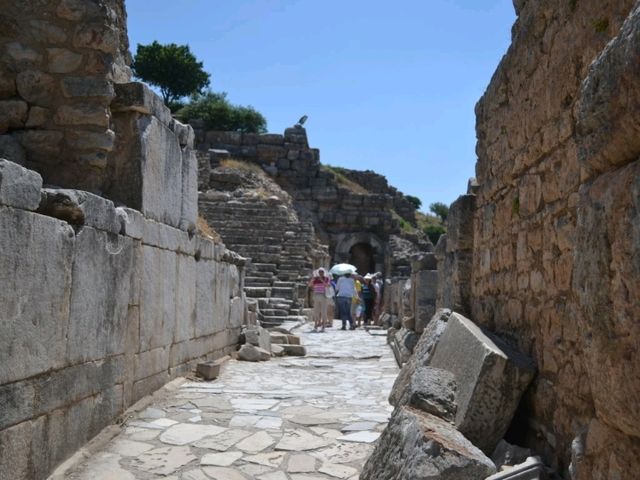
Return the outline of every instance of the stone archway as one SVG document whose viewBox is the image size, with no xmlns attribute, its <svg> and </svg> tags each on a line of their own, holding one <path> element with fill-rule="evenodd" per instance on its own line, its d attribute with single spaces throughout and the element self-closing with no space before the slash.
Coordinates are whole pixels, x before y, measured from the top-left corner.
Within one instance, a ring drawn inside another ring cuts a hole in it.
<svg viewBox="0 0 640 480">
<path fill-rule="evenodd" d="M 364 232 L 358 233 L 340 234 L 335 237 L 336 246 L 334 256 L 334 263 L 341 263 L 343 262 L 350 263 L 358 267 L 358 272 L 363 274 L 370 272 L 383 271 L 384 265 L 384 255 L 385 249 L 383 244 L 375 234 Z"/>
<path fill-rule="evenodd" d="M 359 273 L 363 274 L 375 272 L 374 248 L 368 243 L 361 242 L 355 244 L 351 247 L 349 259 L 347 263 L 349 263 L 357 267 Z"/>
</svg>

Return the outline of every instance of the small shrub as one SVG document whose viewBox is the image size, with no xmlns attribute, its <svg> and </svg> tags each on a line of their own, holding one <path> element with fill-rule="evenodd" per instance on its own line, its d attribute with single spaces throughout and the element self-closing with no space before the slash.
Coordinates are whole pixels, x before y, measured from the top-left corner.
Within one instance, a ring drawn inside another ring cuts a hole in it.
<svg viewBox="0 0 640 480">
<path fill-rule="evenodd" d="M 253 173 L 257 175 L 264 176 L 265 174 L 261 167 L 257 164 L 252 162 L 229 158 L 231 159 L 222 159 L 220 162 L 220 166 L 226 168 L 230 168 L 240 170 L 249 173 Z"/>
<path fill-rule="evenodd" d="M 351 180 L 343 173 L 345 171 L 341 167 L 337 167 L 329 165 L 322 165 L 321 168 L 325 171 L 332 173 L 337 183 L 342 186 L 355 193 L 366 194 L 371 193 L 359 184 Z"/>
<path fill-rule="evenodd" d="M 432 224 L 425 226 L 423 230 L 433 245 L 436 245 L 439 239 L 442 234 L 446 233 L 446 229 L 445 226 Z"/>
<path fill-rule="evenodd" d="M 200 215 L 199 214 L 196 225 L 198 233 L 216 242 L 220 242 L 221 238 L 219 234 L 209 225 L 205 218 Z"/>
</svg>

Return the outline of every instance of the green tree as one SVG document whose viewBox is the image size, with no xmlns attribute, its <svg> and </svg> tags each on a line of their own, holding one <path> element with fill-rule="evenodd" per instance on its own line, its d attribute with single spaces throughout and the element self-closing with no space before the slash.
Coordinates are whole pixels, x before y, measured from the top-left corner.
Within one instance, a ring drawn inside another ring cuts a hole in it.
<svg viewBox="0 0 640 480">
<path fill-rule="evenodd" d="M 430 204 L 429 209 L 432 213 L 440 217 L 443 222 L 445 222 L 447 218 L 449 210 L 449 207 L 445 204 L 441 202 L 435 202 Z"/>
<path fill-rule="evenodd" d="M 422 207 L 422 202 L 418 197 L 410 195 L 405 195 L 405 198 L 414 205 L 416 210 L 420 209 L 421 205 Z"/>
<path fill-rule="evenodd" d="M 164 101 L 166 105 L 175 107 L 179 105 L 179 100 L 183 97 L 199 93 L 210 84 L 210 74 L 204 71 L 202 62 L 198 62 L 194 55 L 190 51 L 188 45 L 177 45 L 173 43 L 162 45 L 155 41 L 149 45 L 138 44 L 136 54 L 133 60 L 132 69 L 136 77 L 159 88 Z"/>
<path fill-rule="evenodd" d="M 430 240 L 433 245 L 436 245 L 439 239 L 442 234 L 446 233 L 446 229 L 441 225 L 426 225 L 423 230 Z"/>
<path fill-rule="evenodd" d="M 185 121 L 192 119 L 203 119 L 208 129 L 223 131 L 240 131 L 248 133 L 265 133 L 267 125 L 265 117 L 251 106 L 240 106 L 231 104 L 228 100 L 226 92 L 218 93 L 208 91 L 208 92 L 194 96 L 191 102 L 179 110 L 176 115 L 180 120 Z"/>
</svg>

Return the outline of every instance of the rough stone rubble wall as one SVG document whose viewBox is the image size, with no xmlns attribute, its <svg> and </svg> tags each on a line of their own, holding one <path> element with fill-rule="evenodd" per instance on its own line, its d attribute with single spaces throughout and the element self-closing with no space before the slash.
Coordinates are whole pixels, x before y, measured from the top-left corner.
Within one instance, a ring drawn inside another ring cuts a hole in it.
<svg viewBox="0 0 640 480">
<path fill-rule="evenodd" d="M 196 144 L 199 151 L 211 148 L 227 150 L 232 157 L 263 165 L 272 172 L 277 183 L 291 195 L 300 218 L 312 220 L 323 242 L 329 243 L 335 262 L 347 261 L 349 249 L 356 242 L 367 242 L 376 248 L 375 262 L 379 269 L 383 268 L 386 242 L 391 234 L 400 233 L 399 221 L 391 215 L 391 211 L 394 207 L 394 197 L 386 192 L 358 193 L 340 185 L 333 173 L 321 168 L 319 149 L 309 148 L 305 129 L 300 127 L 287 128 L 284 134 L 259 134 L 231 132 L 205 131 L 200 121 L 189 121 L 196 129 Z"/>
<path fill-rule="evenodd" d="M 190 370 L 198 359 L 220 357 L 234 348 L 247 313 L 243 288 L 244 260 L 224 247 L 194 233 L 197 214 L 197 164 L 193 149 L 193 129 L 174 120 L 159 98 L 142 84 L 129 82 L 124 6 L 121 0 L 0 1 L 0 157 L 16 162 L 0 161 L 0 419 L 0 478 L 41 479 L 132 404 L 173 378 Z M 74 190 L 41 188 L 43 183 Z"/>
<path fill-rule="evenodd" d="M 477 107 L 478 162 L 475 170 L 479 184 L 472 215 L 466 215 L 474 230 L 437 246 L 440 262 L 449 261 L 448 268 L 441 268 L 439 307 L 459 303 L 470 310 L 473 320 L 511 339 L 537 361 L 539 373 L 524 400 L 511 432 L 513 440 L 533 446 L 562 472 L 578 479 L 635 478 L 640 450 L 640 358 L 638 313 L 640 309 L 640 134 L 640 6 L 629 0 L 528 1 L 516 2 L 519 17 L 513 29 L 513 42 Z M 462 284 L 463 271 L 470 271 L 470 282 Z M 471 261 L 468 257 L 470 243 L 473 247 Z M 459 224 L 452 229 L 460 233 L 463 229 Z"/>
<path fill-rule="evenodd" d="M 115 135 L 111 121 L 110 104 L 115 95 L 113 82 L 126 82 L 130 79 L 128 44 L 123 0 L 60 0 L 43 2 L 32 0 L 0 0 L 0 18 L 2 27 L 0 41 L 0 155 L 40 172 L 46 183 L 83 189 L 99 193 L 104 190 L 107 179 L 108 154 L 114 147 Z"/>
</svg>

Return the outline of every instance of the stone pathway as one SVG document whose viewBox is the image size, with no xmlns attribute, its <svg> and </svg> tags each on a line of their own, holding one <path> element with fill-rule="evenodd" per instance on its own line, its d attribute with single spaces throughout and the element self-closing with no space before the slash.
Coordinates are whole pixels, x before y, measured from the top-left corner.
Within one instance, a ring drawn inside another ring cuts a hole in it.
<svg viewBox="0 0 640 480">
<path fill-rule="evenodd" d="M 213 382 L 185 382 L 175 391 L 128 421 L 123 431 L 106 446 L 68 474 L 68 478 L 76 480 L 125 480 L 162 478 L 166 480 L 276 480 L 357 479 L 364 462 L 385 425 L 392 409 L 386 400 L 398 370 L 391 352 L 385 343 L 385 336 L 369 334 L 362 330 L 342 331 L 336 325 L 325 333 L 311 333 L 308 324 L 293 332 L 301 335 L 309 353 L 306 357 L 286 357 L 260 363 L 229 361 L 224 365 L 221 376 Z"/>
</svg>

